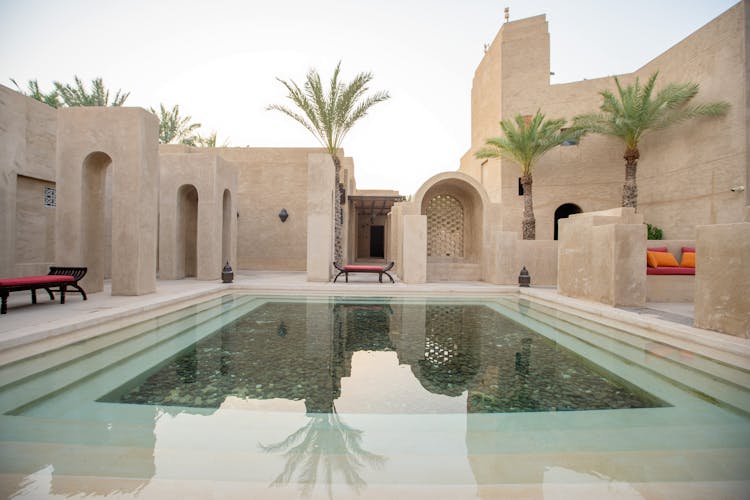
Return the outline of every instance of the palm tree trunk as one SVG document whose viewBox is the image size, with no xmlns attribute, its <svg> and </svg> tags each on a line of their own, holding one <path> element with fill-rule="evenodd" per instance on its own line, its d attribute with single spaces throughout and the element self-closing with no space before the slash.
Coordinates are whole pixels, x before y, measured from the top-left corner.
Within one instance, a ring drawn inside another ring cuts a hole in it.
<svg viewBox="0 0 750 500">
<path fill-rule="evenodd" d="M 530 173 L 528 174 L 523 174 L 521 178 L 521 183 L 523 188 L 524 202 L 524 207 L 522 227 L 523 239 L 526 240 L 535 240 L 535 219 L 533 211 L 532 186 L 532 177 Z"/>
<path fill-rule="evenodd" d="M 334 163 L 335 168 L 334 191 L 335 195 L 334 204 L 334 261 L 341 265 L 345 264 L 343 261 L 342 234 L 343 220 L 343 209 L 340 202 L 340 190 L 339 192 L 341 164 L 340 160 L 336 154 L 332 154 L 332 158 Z"/>
<path fill-rule="evenodd" d="M 637 209 L 637 203 L 638 191 L 636 181 L 637 162 L 639 158 L 639 150 L 636 148 L 627 148 L 623 157 L 626 162 L 626 169 L 625 182 L 623 186 L 622 205 L 624 207 L 632 207 Z"/>
</svg>

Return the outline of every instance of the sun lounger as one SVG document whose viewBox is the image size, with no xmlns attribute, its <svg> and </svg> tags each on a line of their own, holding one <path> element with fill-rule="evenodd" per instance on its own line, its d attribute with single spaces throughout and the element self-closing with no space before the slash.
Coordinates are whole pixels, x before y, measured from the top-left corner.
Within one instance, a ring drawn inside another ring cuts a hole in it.
<svg viewBox="0 0 750 500">
<path fill-rule="evenodd" d="M 7 314 L 7 300 L 10 292 L 16 291 L 31 290 L 32 304 L 37 304 L 36 295 L 36 289 L 45 289 L 49 295 L 51 300 L 54 300 L 53 290 L 60 292 L 60 303 L 64 305 L 66 291 L 69 286 L 74 288 L 82 295 L 83 300 L 87 300 L 86 294 L 82 287 L 77 282 L 84 277 L 87 271 L 87 267 L 50 267 L 49 275 L 19 277 L 15 278 L 0 278 L 0 295 L 1 299 L 0 314 Z"/>
</svg>

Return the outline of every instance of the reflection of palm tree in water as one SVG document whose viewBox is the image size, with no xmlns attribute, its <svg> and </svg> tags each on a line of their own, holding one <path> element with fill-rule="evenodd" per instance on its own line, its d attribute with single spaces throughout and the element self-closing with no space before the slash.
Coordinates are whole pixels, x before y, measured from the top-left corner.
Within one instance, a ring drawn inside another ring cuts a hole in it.
<svg viewBox="0 0 750 500">
<path fill-rule="evenodd" d="M 302 484 L 302 496 L 310 496 L 317 481 L 318 475 L 322 473 L 327 484 L 329 497 L 333 498 L 332 484 L 334 472 L 339 471 L 346 482 L 358 493 L 366 484 L 359 471 L 366 465 L 373 467 L 381 467 L 387 458 L 362 449 L 361 443 L 363 431 L 350 427 L 342 421 L 335 409 L 334 401 L 340 394 L 340 382 L 345 361 L 346 339 L 343 331 L 342 318 L 346 310 L 343 304 L 338 304 L 333 307 L 333 332 L 331 343 L 329 366 L 330 390 L 324 393 L 308 394 L 305 401 L 309 422 L 280 442 L 269 445 L 258 444 L 265 453 L 283 453 L 287 461 L 285 468 L 270 485 L 278 487 L 289 484 L 298 468 L 303 467 L 298 475 L 298 482 Z"/>
<path fill-rule="evenodd" d="M 322 473 L 327 484 L 329 497 L 333 498 L 332 484 L 334 471 L 340 472 L 346 482 L 358 493 L 366 484 L 360 473 L 360 469 L 366 465 L 373 467 L 381 467 L 385 461 L 385 457 L 363 450 L 361 444 L 363 431 L 351 427 L 344 423 L 334 409 L 329 413 L 319 413 L 309 414 L 309 422 L 282 441 L 268 446 L 260 444 L 260 448 L 267 453 L 282 452 L 287 460 L 285 468 L 270 485 L 279 487 L 289 483 L 297 470 L 301 469 L 297 479 L 302 485 L 301 492 L 303 496 L 310 496 L 317 481 L 318 475 Z"/>
</svg>

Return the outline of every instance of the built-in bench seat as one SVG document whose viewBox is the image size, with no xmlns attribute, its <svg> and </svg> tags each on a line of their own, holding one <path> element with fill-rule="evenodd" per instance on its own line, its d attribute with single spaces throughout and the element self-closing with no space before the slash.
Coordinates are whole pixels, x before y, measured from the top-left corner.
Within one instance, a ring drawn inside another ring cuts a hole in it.
<svg viewBox="0 0 750 500">
<path fill-rule="evenodd" d="M 647 263 L 646 272 L 647 302 L 693 302 L 694 298 L 695 264 L 695 246 L 685 246 L 685 242 L 678 246 L 673 242 L 667 246 L 647 248 Z M 681 256 L 679 263 L 675 257 L 679 248 Z M 670 253 L 670 247 L 674 252 Z"/>
</svg>

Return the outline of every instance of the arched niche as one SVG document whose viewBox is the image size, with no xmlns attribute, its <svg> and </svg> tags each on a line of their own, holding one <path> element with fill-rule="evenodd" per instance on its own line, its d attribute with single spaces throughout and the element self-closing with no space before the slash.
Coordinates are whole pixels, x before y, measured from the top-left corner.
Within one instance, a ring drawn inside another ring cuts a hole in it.
<svg viewBox="0 0 750 500">
<path fill-rule="evenodd" d="M 427 217 L 428 263 L 480 263 L 482 255 L 482 246 L 485 203 L 479 191 L 465 179 L 454 177 L 448 177 L 439 180 L 426 189 L 420 199 L 420 213 Z"/>
<path fill-rule="evenodd" d="M 83 161 L 81 173 L 81 244 L 82 259 L 88 269 L 84 284 L 89 292 L 97 292 L 103 290 L 103 280 L 111 275 L 111 255 L 112 243 L 111 216 L 112 212 L 111 169 L 112 159 L 106 152 L 96 151 L 87 155 Z"/>
<path fill-rule="evenodd" d="M 221 250 L 222 264 L 226 263 L 231 261 L 231 241 L 232 207 L 231 193 L 229 189 L 225 189 L 222 198 L 222 227 L 221 237 L 222 245 Z M 236 267 L 236 263 L 231 263 L 231 265 Z"/>
<path fill-rule="evenodd" d="M 577 205 L 572 203 L 566 203 L 561 205 L 555 210 L 554 215 L 554 240 L 558 240 L 558 220 L 566 218 L 571 215 L 581 213 L 583 212 L 581 208 Z"/>
<path fill-rule="evenodd" d="M 198 254 L 197 250 L 198 240 L 198 192 L 195 186 L 191 184 L 184 184 L 177 190 L 176 237 L 176 275 L 180 277 L 197 277 Z"/>
</svg>

